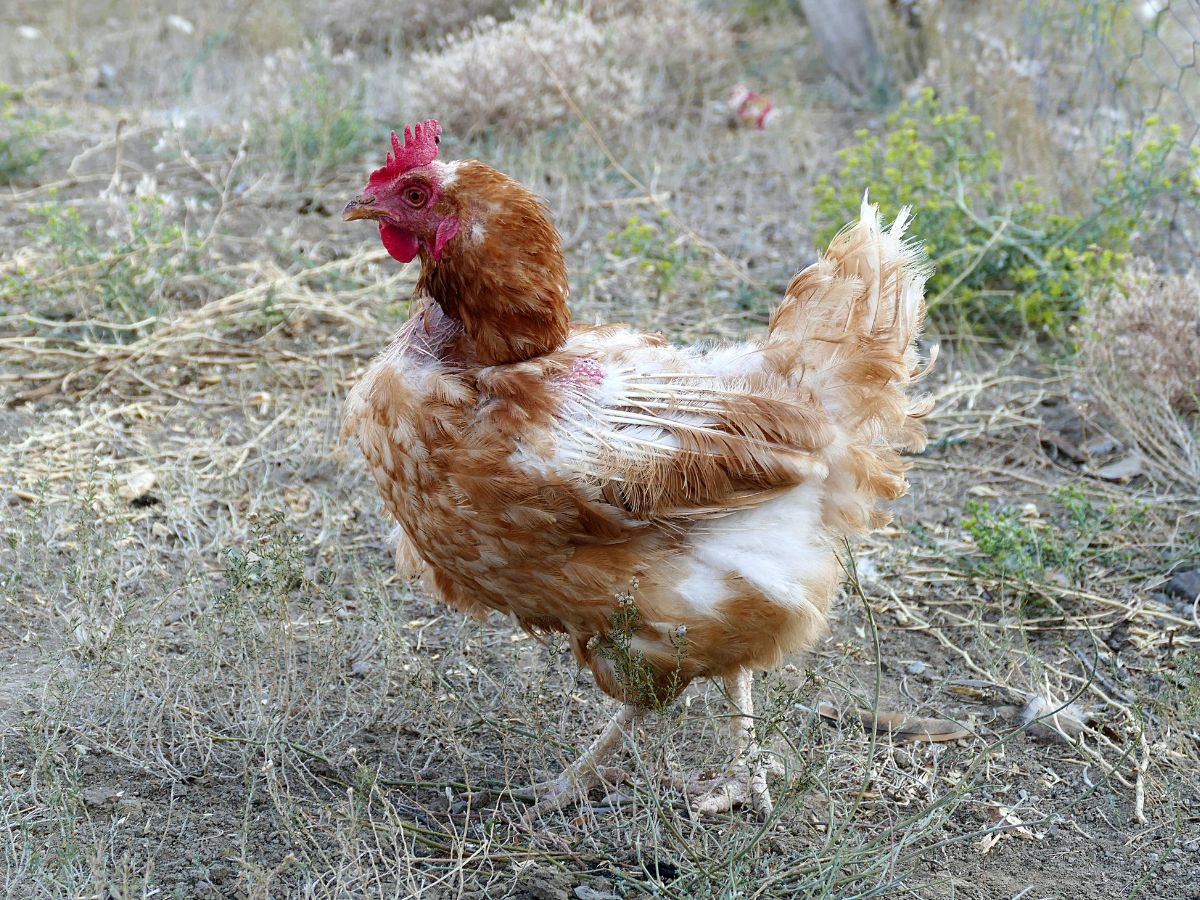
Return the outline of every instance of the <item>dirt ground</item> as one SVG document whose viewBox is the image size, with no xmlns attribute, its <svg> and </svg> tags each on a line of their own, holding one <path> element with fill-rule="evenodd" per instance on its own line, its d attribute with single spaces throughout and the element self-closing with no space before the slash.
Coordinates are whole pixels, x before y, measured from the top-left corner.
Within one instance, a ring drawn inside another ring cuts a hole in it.
<svg viewBox="0 0 1200 900">
<path fill-rule="evenodd" d="M 1031 334 L 1004 343 L 939 332 L 930 447 L 913 461 L 911 489 L 890 526 L 844 549 L 847 582 L 821 646 L 755 678 L 760 732 L 788 770 L 774 785 L 777 813 L 763 826 L 746 810 L 702 817 L 660 776 L 720 768 L 726 703 L 718 686 L 700 683 L 637 732 L 624 783 L 524 829 L 525 785 L 553 776 L 598 730 L 614 707 L 559 644 L 536 642 L 505 620 L 466 621 L 394 575 L 382 507 L 357 451 L 338 443 L 341 403 L 366 364 L 403 320 L 416 276 L 338 215 L 383 151 L 380 140 L 314 175 L 280 163 L 288 85 L 266 77 L 278 67 L 316 65 L 262 23 L 292 8 L 216 3 L 178 24 L 175 9 L 148 3 L 76 4 L 73 16 L 22 2 L 1 14 L 0 66 L 14 114 L 35 117 L 38 161 L 11 179 L 0 215 L 0 689 L 0 884 L 6 897 L 523 897 L 553 900 L 659 897 L 1200 898 L 1200 620 L 1187 594 L 1200 566 L 1198 497 L 1111 467 L 1131 458 L 1075 357 Z M 880 120 L 826 79 L 802 24 L 778 10 L 735 30 L 738 66 L 773 87 L 786 114 L 768 131 L 731 128 L 717 93 L 693 115 L 616 134 L 602 147 L 584 127 L 444 141 L 443 155 L 483 158 L 544 192 L 565 237 L 578 319 L 623 319 L 682 340 L 729 340 L 763 329 L 774 296 L 813 255 L 812 183 L 856 129 Z M 397 120 L 375 97 L 397 68 L 392 56 L 339 58 L 333 46 L 331 77 L 370 81 L 363 114 L 381 139 Z M 871 708 L 960 723 L 968 735 L 948 742 L 906 742 L 864 726 L 854 712 Z M 776 54 L 801 45 L 800 83 L 780 77 Z"/>
</svg>

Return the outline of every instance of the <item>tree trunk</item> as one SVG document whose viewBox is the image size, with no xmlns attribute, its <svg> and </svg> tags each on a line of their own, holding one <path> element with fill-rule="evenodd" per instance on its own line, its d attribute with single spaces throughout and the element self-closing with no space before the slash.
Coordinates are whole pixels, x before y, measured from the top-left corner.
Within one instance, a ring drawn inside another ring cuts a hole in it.
<svg viewBox="0 0 1200 900">
<path fill-rule="evenodd" d="M 889 91 L 886 66 L 872 32 L 864 0 L 798 0 L 824 58 L 834 75 L 851 90 L 860 95 L 877 95 Z"/>
</svg>

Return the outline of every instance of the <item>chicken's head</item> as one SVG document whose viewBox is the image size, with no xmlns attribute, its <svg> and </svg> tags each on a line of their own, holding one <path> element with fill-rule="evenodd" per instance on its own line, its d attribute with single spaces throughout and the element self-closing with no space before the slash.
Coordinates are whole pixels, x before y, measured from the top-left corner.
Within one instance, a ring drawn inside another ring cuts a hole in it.
<svg viewBox="0 0 1200 900">
<path fill-rule="evenodd" d="M 378 222 L 382 242 L 390 255 L 401 262 L 410 262 L 422 248 L 436 261 L 461 227 L 460 214 L 445 189 L 453 175 L 453 168 L 436 161 L 441 129 L 437 120 L 427 119 L 422 123 L 405 127 L 403 142 L 393 131 L 386 165 L 373 172 L 362 194 L 347 204 L 343 214 L 345 220 L 370 219 Z"/>
<path fill-rule="evenodd" d="M 438 161 L 439 124 L 431 119 L 404 129 L 402 140 L 393 132 L 386 165 L 372 174 L 362 195 L 345 206 L 344 218 L 376 220 L 385 249 L 396 259 L 406 263 L 421 255 L 421 270 L 415 292 L 431 297 L 448 316 L 461 324 L 469 340 L 473 361 L 486 365 L 512 363 L 559 349 L 570 330 L 569 290 L 560 238 L 543 200 L 519 183 L 479 160 Z"/>
</svg>

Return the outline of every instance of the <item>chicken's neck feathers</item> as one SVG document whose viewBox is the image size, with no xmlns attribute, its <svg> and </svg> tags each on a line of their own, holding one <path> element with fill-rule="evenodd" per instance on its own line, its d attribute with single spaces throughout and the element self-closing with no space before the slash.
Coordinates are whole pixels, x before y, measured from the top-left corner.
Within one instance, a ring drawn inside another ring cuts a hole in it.
<svg viewBox="0 0 1200 900">
<path fill-rule="evenodd" d="M 485 366 L 519 362 L 555 352 L 563 346 L 570 332 L 569 287 L 560 239 L 543 201 L 518 183 L 482 163 L 471 160 L 460 162 L 447 189 L 457 201 L 464 222 L 438 260 L 424 250 L 417 290 L 437 302 L 445 314 L 459 321 L 473 344 L 475 360 Z"/>
</svg>

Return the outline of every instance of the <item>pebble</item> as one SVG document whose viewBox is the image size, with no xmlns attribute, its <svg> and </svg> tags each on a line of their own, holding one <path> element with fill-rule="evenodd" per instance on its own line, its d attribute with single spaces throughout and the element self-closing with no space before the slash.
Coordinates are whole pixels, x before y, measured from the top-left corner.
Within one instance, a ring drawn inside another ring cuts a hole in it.
<svg viewBox="0 0 1200 900">
<path fill-rule="evenodd" d="M 581 900 L 620 900 L 616 894 L 606 891 L 600 891 L 586 885 L 579 885 L 574 888 L 574 895 Z"/>
<path fill-rule="evenodd" d="M 1176 572 L 1165 586 L 1164 592 L 1176 602 L 1177 608 L 1190 610 L 1200 593 L 1200 568 Z"/>
<path fill-rule="evenodd" d="M 98 67 L 96 81 L 96 87 L 104 89 L 113 87 L 117 81 L 118 73 L 115 67 L 108 63 L 103 63 Z"/>
<path fill-rule="evenodd" d="M 1118 449 L 1120 445 L 1115 440 L 1109 439 L 1103 439 L 1089 444 L 1086 448 L 1087 453 L 1093 457 L 1103 456 L 1113 452 Z"/>
</svg>

